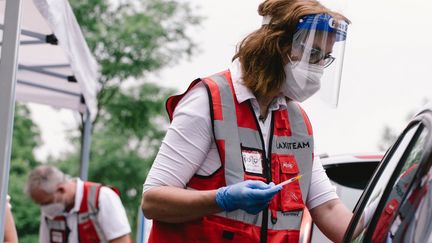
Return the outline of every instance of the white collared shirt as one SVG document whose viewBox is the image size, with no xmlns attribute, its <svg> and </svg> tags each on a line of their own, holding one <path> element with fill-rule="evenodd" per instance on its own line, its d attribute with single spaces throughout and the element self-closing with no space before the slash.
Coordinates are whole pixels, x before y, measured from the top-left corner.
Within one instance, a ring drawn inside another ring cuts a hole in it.
<svg viewBox="0 0 432 243">
<path fill-rule="evenodd" d="M 216 171 L 221 165 L 216 145 L 214 140 L 211 121 L 208 94 L 204 85 L 201 83 L 196 86 L 183 97 L 177 106 L 174 112 L 172 121 L 149 173 L 143 187 L 143 193 L 154 187 L 161 186 L 170 186 L 186 188 L 186 183 L 191 179 L 194 174 L 203 175 L 209 175 Z M 313 167 L 311 179 L 311 184 L 306 204 L 309 209 L 313 208 L 338 197 L 334 186 L 332 186 L 319 160 L 315 160 Z M 230 67 L 230 71 L 236 97 L 239 102 L 250 99 L 255 115 L 258 118 L 260 114 L 260 108 L 256 98 L 250 90 L 242 84 L 241 71 L 240 62 L 234 61 Z M 268 148 L 271 117 L 268 115 L 264 122 L 260 121 L 259 124 L 264 140 L 266 148 Z M 286 108 L 287 104 L 284 95 L 274 99 L 269 106 L 269 114 L 276 110 Z"/>
<path fill-rule="evenodd" d="M 97 215 L 97 219 L 107 240 L 112 240 L 130 233 L 131 229 L 127 217 L 125 210 L 118 195 L 112 190 L 106 187 L 101 187 L 99 195 L 99 211 Z M 67 226 L 70 231 L 68 239 L 68 243 L 79 243 L 78 237 L 77 218 L 83 196 L 83 189 L 84 185 L 83 181 L 76 177 L 76 187 L 74 207 L 68 212 L 64 214 L 67 222 Z M 39 243 L 49 243 L 49 234 L 44 215 L 42 212 L 39 233 Z"/>
</svg>

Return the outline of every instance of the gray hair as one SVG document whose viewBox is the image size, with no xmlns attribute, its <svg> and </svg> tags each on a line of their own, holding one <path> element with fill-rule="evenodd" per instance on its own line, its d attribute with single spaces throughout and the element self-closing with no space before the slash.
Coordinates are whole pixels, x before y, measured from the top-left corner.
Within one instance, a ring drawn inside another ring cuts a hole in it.
<svg viewBox="0 0 432 243">
<path fill-rule="evenodd" d="M 57 185 L 61 183 L 69 180 L 69 176 L 64 174 L 63 172 L 56 168 L 51 166 L 44 165 L 40 165 L 31 171 L 28 177 L 25 190 L 26 194 L 30 196 L 32 191 L 36 189 L 40 189 L 48 193 L 53 193 L 57 190 Z"/>
</svg>

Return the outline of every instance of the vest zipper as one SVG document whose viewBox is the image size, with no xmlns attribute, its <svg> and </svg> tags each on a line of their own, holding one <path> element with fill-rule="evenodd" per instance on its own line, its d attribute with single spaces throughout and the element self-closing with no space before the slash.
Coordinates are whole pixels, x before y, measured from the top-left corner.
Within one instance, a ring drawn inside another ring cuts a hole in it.
<svg viewBox="0 0 432 243">
<path fill-rule="evenodd" d="M 272 111 L 271 115 L 270 130 L 268 136 L 270 136 L 268 146 L 268 154 L 267 154 L 264 149 L 265 157 L 266 175 L 267 181 L 268 183 L 272 182 L 271 165 L 272 163 L 271 158 L 272 144 L 274 128 L 274 112 Z M 267 243 L 268 230 L 269 206 L 267 206 L 263 211 L 263 220 L 261 228 L 261 243 Z M 274 225 L 276 223 L 277 219 L 276 217 L 273 217 L 273 214 L 269 214 L 271 215 L 271 221 Z M 262 144 L 265 146 L 264 140 L 260 128 L 258 130 L 261 138 Z"/>
<path fill-rule="evenodd" d="M 270 134 L 269 132 L 270 137 L 269 142 L 269 162 L 268 162 L 270 173 L 270 177 L 271 175 L 271 166 L 272 162 L 271 159 L 273 139 L 274 129 L 274 111 L 272 111 L 271 117 L 270 130 Z M 271 215 L 271 222 L 274 224 L 276 224 L 277 220 L 277 212 L 275 216 L 273 211 Z"/>
<path fill-rule="evenodd" d="M 271 160 L 272 146 L 274 130 L 274 111 L 272 111 L 271 117 L 270 130 L 270 134 L 269 132 L 270 137 L 269 142 L 269 149 L 268 147 L 269 152 L 268 153 L 270 157 L 268 160 L 269 174 L 270 183 L 272 181 L 271 168 Z"/>
<path fill-rule="evenodd" d="M 253 115 L 260 138 L 263 151 L 264 161 L 264 174 L 268 184 L 272 181 L 271 168 L 271 159 L 269 159 L 267 154 L 266 152 L 266 148 L 264 140 L 260 126 L 254 111 L 251 103 L 249 99 L 249 107 Z M 260 233 L 260 243 L 267 243 L 268 219 L 269 207 L 267 206 L 262 212 L 262 223 Z M 274 117 L 274 113 L 272 110 L 271 119 L 271 125 L 269 136 L 270 136 L 269 143 L 269 154 L 271 157 L 271 146 L 273 134 Z"/>
</svg>

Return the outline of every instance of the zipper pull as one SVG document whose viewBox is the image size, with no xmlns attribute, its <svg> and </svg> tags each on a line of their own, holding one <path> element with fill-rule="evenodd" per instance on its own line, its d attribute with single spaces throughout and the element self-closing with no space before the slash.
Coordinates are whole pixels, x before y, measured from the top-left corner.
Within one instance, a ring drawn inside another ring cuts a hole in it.
<svg viewBox="0 0 432 243">
<path fill-rule="evenodd" d="M 277 211 L 273 209 L 271 209 L 271 220 L 272 224 L 276 224 L 278 219 L 277 218 Z"/>
</svg>

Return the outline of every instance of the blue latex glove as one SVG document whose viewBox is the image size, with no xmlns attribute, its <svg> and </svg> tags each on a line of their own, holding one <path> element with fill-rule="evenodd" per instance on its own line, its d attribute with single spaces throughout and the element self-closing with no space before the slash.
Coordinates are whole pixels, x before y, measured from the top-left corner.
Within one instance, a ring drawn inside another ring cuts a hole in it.
<svg viewBox="0 0 432 243">
<path fill-rule="evenodd" d="M 256 214 L 263 210 L 268 204 L 275 194 L 283 188 L 281 186 L 277 186 L 272 182 L 269 184 L 256 180 L 248 180 L 228 186 L 219 188 L 216 195 L 216 201 L 219 206 L 223 209 L 228 212 L 238 209 L 244 210 L 248 213 L 252 214 Z"/>
</svg>

